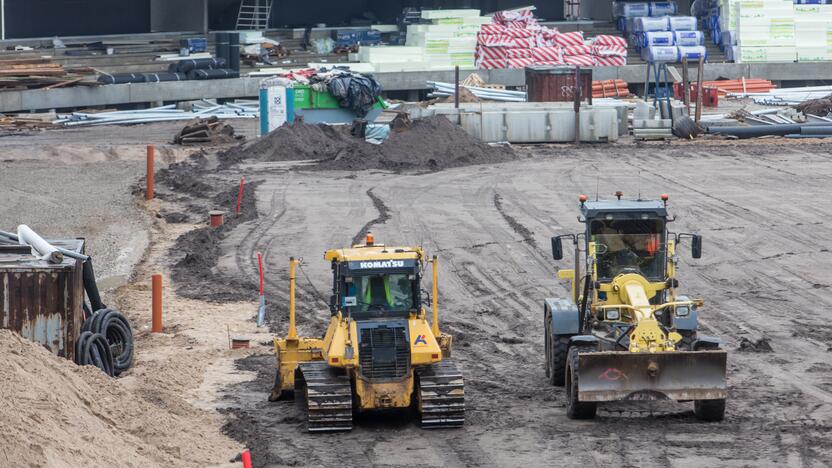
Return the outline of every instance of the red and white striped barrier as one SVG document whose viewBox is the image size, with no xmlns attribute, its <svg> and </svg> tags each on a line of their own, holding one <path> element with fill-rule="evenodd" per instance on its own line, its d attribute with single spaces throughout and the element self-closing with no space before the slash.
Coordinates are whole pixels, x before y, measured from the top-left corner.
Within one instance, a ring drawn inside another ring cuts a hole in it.
<svg viewBox="0 0 832 468">
<path fill-rule="evenodd" d="M 513 48 L 507 48 L 505 52 L 506 52 L 506 58 L 533 58 L 532 50 L 539 50 L 537 49 Z"/>
<path fill-rule="evenodd" d="M 576 65 L 590 67 L 595 65 L 596 61 L 594 56 L 590 55 L 565 55 L 563 58 L 564 63 L 572 65 Z"/>
<path fill-rule="evenodd" d="M 506 69 L 506 59 L 497 59 L 483 58 L 476 61 L 475 64 L 477 69 Z"/>
<path fill-rule="evenodd" d="M 490 34 L 494 35 L 498 34 L 502 34 L 506 28 L 506 27 L 500 24 L 493 23 L 489 24 L 485 24 L 481 25 L 480 30 L 480 34 Z"/>
<path fill-rule="evenodd" d="M 477 46 L 475 54 L 475 65 L 480 69 L 521 68 L 534 64 L 547 65 L 575 65 L 584 67 L 601 66 L 626 66 L 627 43 L 625 38 L 612 35 L 598 35 L 586 41 L 582 31 L 560 32 L 556 29 L 540 25 L 533 15 L 532 9 L 502 11 L 495 14 L 493 23 L 482 25 L 477 36 Z"/>
<path fill-rule="evenodd" d="M 554 35 L 553 39 L 556 44 L 562 47 L 584 45 L 583 31 L 576 31 L 574 32 L 560 32 Z"/>
<path fill-rule="evenodd" d="M 509 27 L 504 30 L 501 34 L 509 36 L 515 38 L 532 38 L 536 36 L 535 31 L 528 29 L 523 28 Z"/>
<path fill-rule="evenodd" d="M 625 38 L 620 36 L 606 35 L 597 35 L 592 40 L 593 45 L 600 46 L 618 46 L 626 48 L 627 46 L 627 42 Z"/>
<path fill-rule="evenodd" d="M 597 46 L 597 45 L 592 47 L 593 53 L 599 56 L 620 56 L 627 57 L 627 48 L 622 46 L 610 46 L 612 45 Z"/>
<path fill-rule="evenodd" d="M 535 60 L 532 58 L 510 58 L 506 60 L 507 68 L 513 69 L 524 68 L 535 63 Z"/>
<path fill-rule="evenodd" d="M 543 62 L 554 62 L 563 63 L 563 55 L 561 47 L 538 47 L 530 50 L 530 54 L 536 61 L 539 65 Z"/>
<path fill-rule="evenodd" d="M 500 47 L 491 47 L 481 46 L 477 48 L 475 55 L 477 59 L 481 58 L 486 59 L 505 59 L 507 56 L 507 48 L 499 46 Z"/>
<path fill-rule="evenodd" d="M 509 10 L 499 11 L 494 14 L 494 21 L 501 24 L 504 23 L 519 20 L 529 20 L 533 19 L 533 10 L 529 9 L 525 9 L 521 10 Z"/>
<path fill-rule="evenodd" d="M 590 55 L 594 52 L 592 46 L 582 45 L 576 46 L 568 46 L 562 48 L 564 55 L 572 55 L 570 56 L 579 55 Z"/>
<path fill-rule="evenodd" d="M 626 57 L 622 56 L 595 56 L 595 61 L 598 66 L 622 66 L 626 65 Z"/>
</svg>

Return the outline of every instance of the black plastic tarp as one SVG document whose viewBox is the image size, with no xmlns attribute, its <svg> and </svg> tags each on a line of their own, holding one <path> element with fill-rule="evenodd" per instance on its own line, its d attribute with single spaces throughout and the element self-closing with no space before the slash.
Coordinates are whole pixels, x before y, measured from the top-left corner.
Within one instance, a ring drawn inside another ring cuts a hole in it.
<svg viewBox="0 0 832 468">
<path fill-rule="evenodd" d="M 327 83 L 328 91 L 338 100 L 340 107 L 352 109 L 358 117 L 364 117 L 376 102 L 377 98 L 381 95 L 382 87 L 371 75 L 365 75 L 344 73 L 333 77 Z"/>
</svg>

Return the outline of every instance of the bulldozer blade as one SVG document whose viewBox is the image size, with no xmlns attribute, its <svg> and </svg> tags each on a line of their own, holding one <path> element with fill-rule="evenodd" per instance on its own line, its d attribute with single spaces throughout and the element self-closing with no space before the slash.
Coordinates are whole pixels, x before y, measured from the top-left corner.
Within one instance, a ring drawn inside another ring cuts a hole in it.
<svg viewBox="0 0 832 468">
<path fill-rule="evenodd" d="M 727 361 L 727 353 L 723 350 L 709 350 L 705 351 L 680 351 L 649 353 L 611 352 L 595 352 L 578 354 L 578 401 L 660 400 L 664 399 L 681 400 L 695 400 L 724 399 L 727 395 L 726 369 Z"/>
</svg>

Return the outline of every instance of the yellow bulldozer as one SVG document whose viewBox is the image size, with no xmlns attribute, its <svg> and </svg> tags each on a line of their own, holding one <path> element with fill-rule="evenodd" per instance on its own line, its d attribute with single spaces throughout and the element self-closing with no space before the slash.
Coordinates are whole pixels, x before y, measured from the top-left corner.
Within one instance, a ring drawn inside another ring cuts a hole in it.
<svg viewBox="0 0 832 468">
<path fill-rule="evenodd" d="M 325 251 L 324 259 L 332 263 L 333 280 L 330 304 L 331 318 L 323 339 L 298 337 L 295 319 L 296 274 L 300 260 L 290 259 L 289 327 L 287 337 L 273 340 L 277 357 L 277 372 L 270 400 L 274 401 L 292 396 L 305 398 L 308 427 L 309 432 L 343 431 L 352 429 L 354 413 L 367 410 L 413 408 L 419 412 L 422 428 L 458 427 L 464 424 L 464 385 L 462 373 L 451 360 L 452 336 L 440 332 L 438 319 L 437 258 L 428 259 L 421 248 L 387 246 L 375 243 L 372 233 L 368 233 L 364 243 L 347 248 Z M 421 288 L 422 277 L 428 263 L 432 266 L 432 291 L 429 296 Z M 432 317 L 429 323 L 423 301 L 431 304 Z"/>
<path fill-rule="evenodd" d="M 701 421 L 723 420 L 727 393 L 726 370 L 727 351 L 720 349 L 720 339 L 702 335 L 698 329 L 698 314 L 703 302 L 679 294 L 676 275 L 678 261 L 676 249 L 682 239 L 691 239 L 692 258 L 701 258 L 702 242 L 700 235 L 670 232 L 667 225 L 676 219 L 667 214 L 668 195 L 662 195 L 660 200 L 626 200 L 616 191 L 616 199 L 589 201 L 585 194 L 579 197 L 581 214 L 578 220 L 586 226 L 583 232 L 552 237 L 553 259 L 563 259 L 563 239 L 571 240 L 574 248 L 575 268 L 558 270 L 558 277 L 571 282 L 571 298 L 545 298 L 544 311 L 546 374 L 551 384 L 565 387 L 567 402 L 567 416 L 574 419 L 589 419 L 595 417 L 598 402 L 610 401 L 667 399 L 694 402 L 694 413 Z"/>
</svg>

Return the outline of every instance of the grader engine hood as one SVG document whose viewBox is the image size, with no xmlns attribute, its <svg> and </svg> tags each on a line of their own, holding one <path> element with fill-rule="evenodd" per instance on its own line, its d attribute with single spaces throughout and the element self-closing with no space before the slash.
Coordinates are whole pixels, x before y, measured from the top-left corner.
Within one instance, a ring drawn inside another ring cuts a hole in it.
<svg viewBox="0 0 832 468">
<path fill-rule="evenodd" d="M 727 354 L 725 350 L 707 350 L 703 351 L 676 351 L 649 353 L 635 353 L 619 351 L 582 353 L 578 356 L 579 361 L 580 377 L 578 381 L 578 397 L 580 401 L 655 400 L 665 399 L 686 400 L 724 399 L 727 395 L 726 368 Z"/>
</svg>

